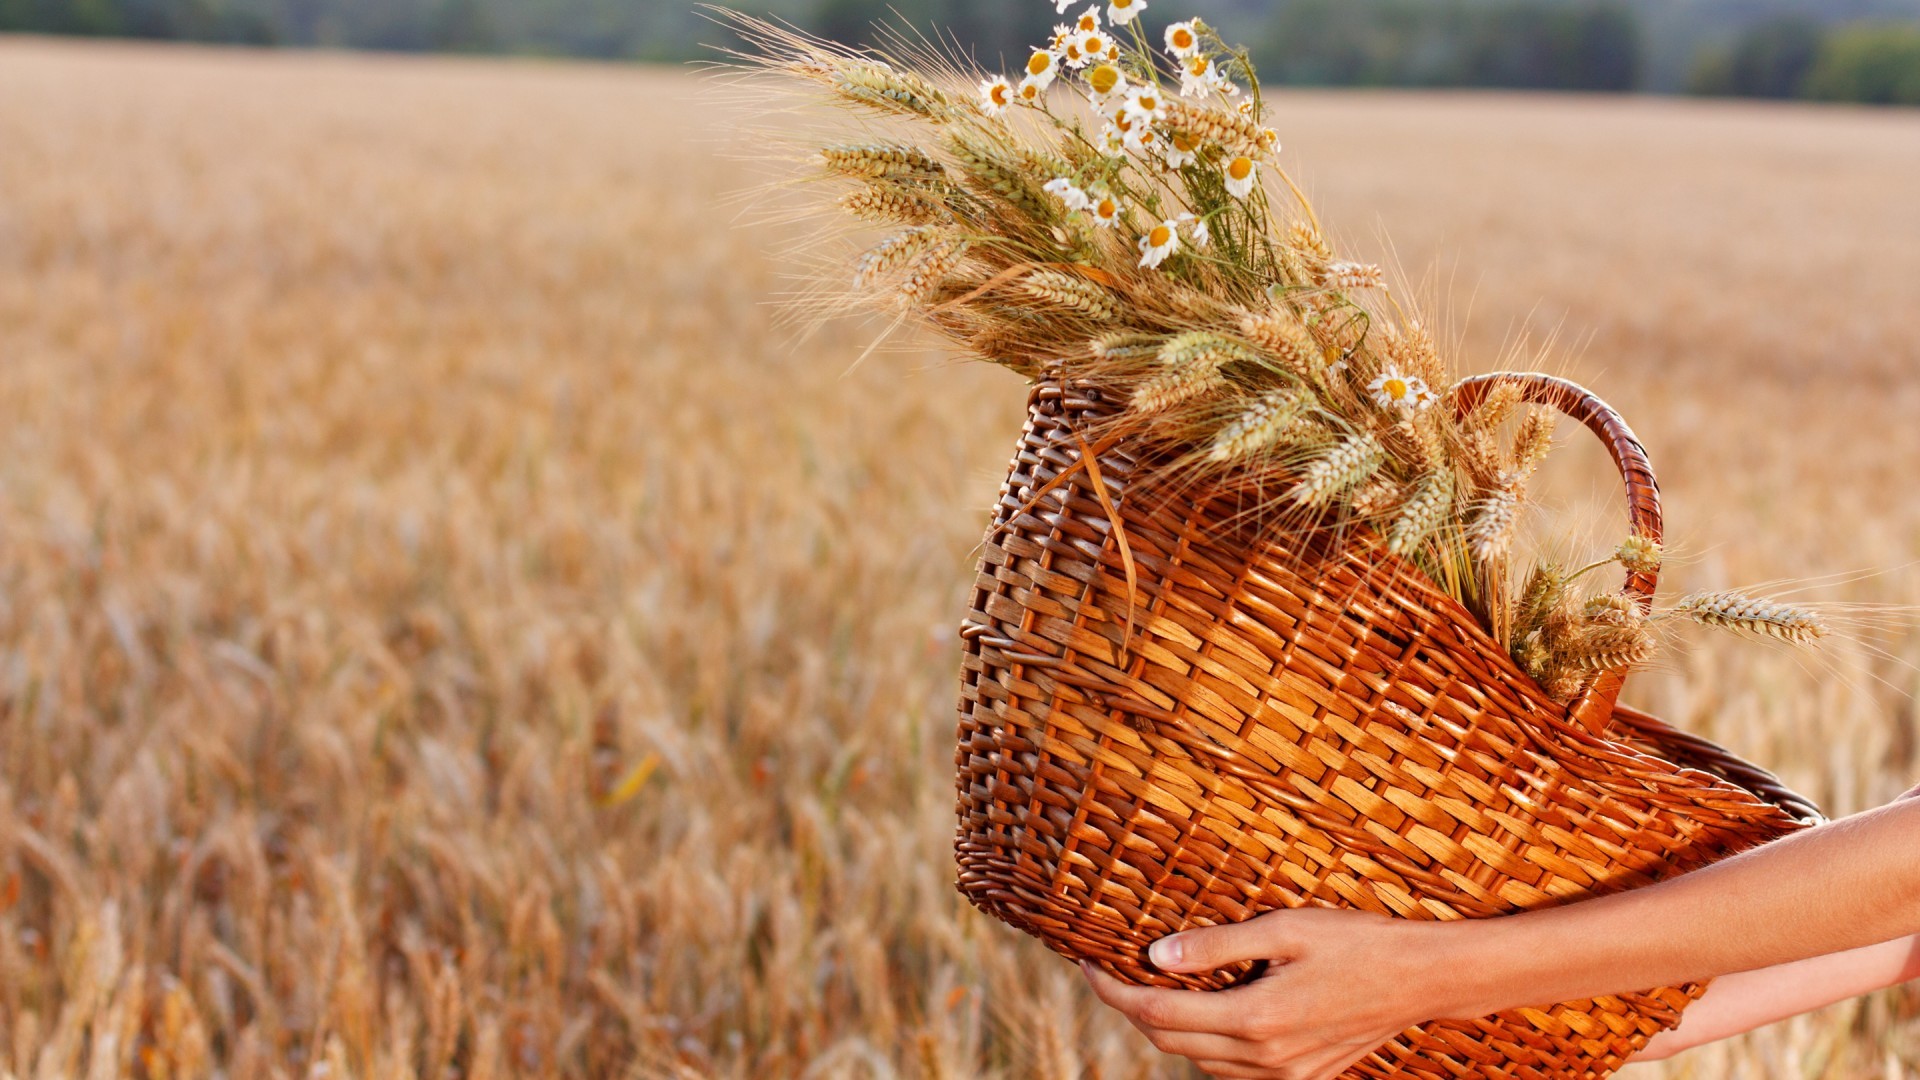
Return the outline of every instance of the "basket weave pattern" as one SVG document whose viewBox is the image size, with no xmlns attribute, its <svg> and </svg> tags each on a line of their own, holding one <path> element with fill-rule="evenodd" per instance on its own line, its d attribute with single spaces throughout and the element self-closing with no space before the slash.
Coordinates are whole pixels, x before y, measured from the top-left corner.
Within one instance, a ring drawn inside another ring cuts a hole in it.
<svg viewBox="0 0 1920 1080">
<path fill-rule="evenodd" d="M 1146 964 L 1145 947 L 1166 933 L 1314 904 L 1427 920 L 1486 917 L 1649 884 L 1817 821 L 1817 811 L 1761 770 L 1614 701 L 1621 679 L 1606 676 L 1571 706 L 1551 701 L 1461 606 L 1363 532 L 1276 537 L 1255 530 L 1249 493 L 1129 485 L 1141 465 L 1122 446 L 1090 447 L 1089 425 L 1117 410 L 1094 389 L 1041 383 L 1031 395 L 1028 421 L 985 544 L 965 640 L 957 749 L 959 889 L 976 905 L 1072 958 L 1087 958 L 1132 983 L 1217 989 L 1252 976 L 1250 964 L 1204 976 L 1163 974 Z M 1351 1077 L 1604 1077 L 1677 1018 L 1703 987 L 1693 984 L 1413 1028 L 1350 1070 Z M 1627 484 L 1637 530 L 1658 537 L 1658 492 L 1637 441 L 1612 410 L 1572 384 L 1542 376 L 1510 376 L 1533 401 L 1558 406 L 1606 440 Z M 1485 392 L 1489 379 L 1456 390 L 1456 405 Z M 1652 576 L 1643 574 L 1628 591 L 1650 597 Z"/>
</svg>

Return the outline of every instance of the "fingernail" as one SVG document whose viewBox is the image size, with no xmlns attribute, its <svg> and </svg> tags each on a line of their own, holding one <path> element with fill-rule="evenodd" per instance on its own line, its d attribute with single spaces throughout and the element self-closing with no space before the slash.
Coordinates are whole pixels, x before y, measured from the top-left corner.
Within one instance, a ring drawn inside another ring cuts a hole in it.
<svg viewBox="0 0 1920 1080">
<path fill-rule="evenodd" d="M 1149 958 L 1156 967 L 1166 969 L 1180 962 L 1182 951 L 1181 939 L 1176 935 L 1156 941 L 1149 948 Z"/>
</svg>

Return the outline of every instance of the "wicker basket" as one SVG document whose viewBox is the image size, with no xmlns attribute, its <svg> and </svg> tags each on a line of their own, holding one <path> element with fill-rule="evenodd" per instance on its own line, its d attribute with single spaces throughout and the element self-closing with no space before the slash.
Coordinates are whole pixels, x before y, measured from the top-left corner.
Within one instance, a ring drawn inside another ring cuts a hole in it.
<svg viewBox="0 0 1920 1080">
<path fill-rule="evenodd" d="M 1251 964 L 1205 976 L 1166 975 L 1146 964 L 1146 946 L 1167 933 L 1305 905 L 1348 907 L 1421 920 L 1487 917 L 1652 883 L 1817 821 L 1818 811 L 1762 770 L 1617 702 L 1621 676 L 1605 676 L 1570 706 L 1551 701 L 1459 604 L 1366 535 L 1257 538 L 1245 521 L 1243 492 L 1157 491 L 1128 483 L 1140 464 L 1121 447 L 1089 448 L 1089 425 L 1116 410 L 1092 388 L 1042 383 L 1031 393 L 1029 419 L 985 545 L 965 641 L 958 733 L 958 886 L 974 904 L 1072 958 L 1088 958 L 1132 983 L 1217 989 L 1248 977 Z M 1412 1028 L 1349 1071 L 1352 1077 L 1605 1077 L 1677 1018 L 1703 988 L 1692 984 Z M 1463 381 L 1449 399 L 1464 410 L 1499 379 L 1585 424 L 1607 444 L 1623 476 L 1636 532 L 1660 537 L 1659 493 L 1640 443 L 1611 408 L 1573 383 L 1545 375 L 1494 375 Z M 1653 574 L 1628 579 L 1633 594 L 1651 598 Z"/>
</svg>

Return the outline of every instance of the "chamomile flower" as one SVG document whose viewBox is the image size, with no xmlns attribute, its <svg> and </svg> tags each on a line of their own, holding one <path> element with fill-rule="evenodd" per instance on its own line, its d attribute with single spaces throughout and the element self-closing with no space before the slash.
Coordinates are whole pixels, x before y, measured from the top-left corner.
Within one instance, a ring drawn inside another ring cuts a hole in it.
<svg viewBox="0 0 1920 1080">
<path fill-rule="evenodd" d="M 1099 29 L 1100 24 L 1098 15 L 1097 6 L 1089 8 L 1080 15 L 1075 25 L 1075 29 L 1081 33 L 1091 32 Z"/>
<path fill-rule="evenodd" d="M 1144 268 L 1155 268 L 1179 248 L 1179 239 L 1176 220 L 1166 220 L 1155 226 L 1139 239 L 1138 246 L 1142 254 L 1139 265 Z"/>
<path fill-rule="evenodd" d="M 1003 76 L 996 75 L 981 82 L 979 88 L 982 99 L 982 109 L 989 116 L 999 115 L 1012 103 L 1014 90 L 1011 83 Z"/>
<path fill-rule="evenodd" d="M 1123 26 L 1128 24 L 1141 13 L 1147 6 L 1146 0 L 1110 0 L 1108 8 L 1108 15 L 1111 22 L 1117 26 Z"/>
<path fill-rule="evenodd" d="M 1119 219 L 1121 208 L 1116 199 L 1109 193 L 1097 192 L 1090 196 L 1090 204 L 1088 211 L 1095 225 L 1104 228 L 1113 226 Z"/>
<path fill-rule="evenodd" d="M 1068 209 L 1073 211 L 1088 210 L 1092 204 L 1087 194 L 1068 178 L 1062 177 L 1050 181 L 1043 186 L 1043 190 L 1061 200 Z"/>
<path fill-rule="evenodd" d="M 1169 137 L 1163 149 L 1163 154 L 1167 167 L 1171 169 L 1180 169 L 1192 164 L 1196 160 L 1197 146 L 1191 137 L 1183 132 L 1175 131 Z"/>
<path fill-rule="evenodd" d="M 1124 131 L 1115 123 L 1110 121 L 1103 125 L 1100 135 L 1100 144 L 1108 155 L 1117 156 L 1123 152 L 1126 146 Z"/>
<path fill-rule="evenodd" d="M 1063 51 L 1070 40 L 1074 37 L 1077 32 L 1075 28 L 1066 24 L 1056 24 L 1049 40 L 1049 49 L 1057 53 Z"/>
<path fill-rule="evenodd" d="M 1124 144 L 1127 149 L 1142 157 L 1158 156 L 1160 146 L 1166 141 L 1151 124 L 1137 119 L 1126 130 Z"/>
<path fill-rule="evenodd" d="M 1130 89 L 1125 96 L 1124 112 L 1128 117 L 1144 124 L 1150 124 L 1159 119 L 1163 113 L 1165 103 L 1158 88 L 1151 86 L 1142 86 Z"/>
<path fill-rule="evenodd" d="M 1422 379 L 1407 375 L 1394 368 L 1387 368 L 1372 380 L 1367 387 L 1376 403 L 1383 408 L 1397 409 L 1406 412 L 1415 412 L 1430 406 L 1434 396 Z"/>
<path fill-rule="evenodd" d="M 1169 25 L 1165 30 L 1164 39 L 1167 51 L 1176 57 L 1184 59 L 1195 55 L 1198 51 L 1200 43 L 1196 20 L 1187 20 Z"/>
<path fill-rule="evenodd" d="M 1278 132 L 1269 126 L 1261 129 L 1257 137 L 1259 148 L 1268 153 L 1275 153 L 1279 151 L 1280 147 Z"/>
<path fill-rule="evenodd" d="M 1211 58 L 1197 54 L 1184 60 L 1182 64 L 1180 94 L 1184 97 L 1194 97 L 1205 93 L 1210 87 L 1211 80 L 1215 73 L 1215 67 Z"/>
<path fill-rule="evenodd" d="M 1244 199 L 1250 195 L 1256 182 L 1256 166 L 1251 157 L 1240 155 L 1231 159 L 1225 168 L 1225 187 L 1234 197 Z"/>
<path fill-rule="evenodd" d="M 1189 239 L 1195 249 L 1204 249 L 1210 244 L 1211 238 L 1210 227 L 1206 221 L 1191 213 L 1182 213 L 1175 219 L 1178 224 L 1186 226 Z"/>
<path fill-rule="evenodd" d="M 1124 74 L 1116 65 L 1109 63 L 1101 63 L 1089 69 L 1085 75 L 1085 80 L 1091 93 L 1092 99 L 1096 105 L 1104 103 L 1118 95 L 1124 94 L 1128 88 L 1128 83 Z"/>
<path fill-rule="evenodd" d="M 1035 50 L 1025 65 L 1026 80 L 1036 83 L 1040 90 L 1045 90 L 1057 75 L 1059 63 L 1059 56 L 1051 50 Z"/>
<path fill-rule="evenodd" d="M 1022 101 L 1030 103 L 1037 103 L 1043 96 L 1047 84 L 1051 82 L 1050 76 L 1044 81 L 1030 75 L 1022 80 L 1018 85 L 1015 92 L 1017 98 Z"/>
<path fill-rule="evenodd" d="M 1077 32 L 1067 38 L 1065 42 L 1058 47 L 1058 53 L 1063 64 L 1070 69 L 1078 69 L 1084 67 L 1087 62 L 1087 58 L 1082 52 L 1080 46 L 1080 36 Z"/>
<path fill-rule="evenodd" d="M 1080 32 L 1074 40 L 1082 56 L 1082 62 L 1111 61 L 1118 59 L 1118 47 L 1112 38 L 1103 31 L 1096 30 Z"/>
</svg>

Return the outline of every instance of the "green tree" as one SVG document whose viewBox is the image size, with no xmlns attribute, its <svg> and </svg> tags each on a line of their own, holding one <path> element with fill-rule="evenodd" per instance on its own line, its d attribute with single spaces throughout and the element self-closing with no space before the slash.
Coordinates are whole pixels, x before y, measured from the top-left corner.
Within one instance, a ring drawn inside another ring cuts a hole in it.
<svg viewBox="0 0 1920 1080">
<path fill-rule="evenodd" d="M 1805 95 L 1814 99 L 1879 104 L 1920 104 L 1920 24 L 1852 26 L 1831 32 L 1805 80 Z"/>
<path fill-rule="evenodd" d="M 1519 88 L 1623 91 L 1636 87 L 1642 68 L 1642 44 L 1637 16 L 1617 0 L 1590 0 L 1574 3 L 1551 0 L 1450 0 L 1291 0 L 1276 12 L 1258 54 L 1267 78 L 1280 82 L 1334 85 L 1490 86 Z"/>
<path fill-rule="evenodd" d="M 1825 32 L 1819 23 L 1805 16 L 1786 16 L 1762 21 L 1745 30 L 1728 49 L 1707 50 L 1697 60 L 1687 87 L 1691 93 L 1769 98 L 1797 97 L 1821 49 Z"/>
</svg>

